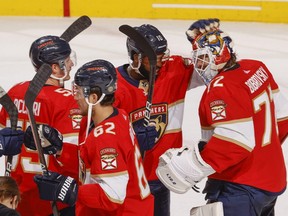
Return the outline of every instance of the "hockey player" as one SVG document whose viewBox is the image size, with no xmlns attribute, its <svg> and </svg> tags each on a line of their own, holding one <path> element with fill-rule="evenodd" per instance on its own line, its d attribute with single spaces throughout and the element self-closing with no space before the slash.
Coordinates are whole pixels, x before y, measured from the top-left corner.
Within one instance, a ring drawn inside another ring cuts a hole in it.
<svg viewBox="0 0 288 216">
<path fill-rule="evenodd" d="M 233 41 L 229 36 L 219 29 L 219 23 L 214 20 L 201 20 L 192 24 L 187 32 L 187 36 L 192 45 L 195 69 L 203 79 L 207 86 L 200 102 L 199 114 L 202 130 L 202 143 L 193 147 L 183 147 L 179 149 L 170 149 L 161 156 L 157 172 L 158 177 L 169 189 L 178 193 L 183 193 L 190 189 L 197 182 L 208 176 L 204 192 L 209 203 L 222 202 L 225 216 L 241 216 L 245 215 L 254 216 L 274 216 L 274 207 L 278 196 L 284 192 L 286 187 L 286 171 L 281 146 L 288 134 L 288 101 L 281 93 L 271 73 L 263 62 L 249 59 L 237 60 L 233 47 Z"/>
<path fill-rule="evenodd" d="M 174 55 L 170 56 L 167 41 L 160 31 L 154 26 L 146 24 L 134 28 L 146 38 L 157 54 L 156 77 L 153 96 L 150 123 L 148 127 L 144 127 L 144 115 L 149 87 L 148 85 L 150 77 L 149 76 L 150 66 L 148 58 L 139 47 L 131 38 L 127 38 L 126 44 L 129 57 L 129 64 L 125 64 L 117 68 L 118 76 L 118 88 L 116 92 L 115 106 L 124 109 L 129 115 L 130 120 L 132 123 L 140 145 L 141 151 L 146 153 L 143 156 L 144 170 L 149 182 L 150 188 L 155 200 L 154 205 L 154 216 L 166 216 L 170 215 L 170 191 L 159 181 L 155 171 L 157 167 L 159 156 L 164 153 L 167 149 L 181 147 L 182 145 L 182 126 L 184 110 L 184 99 L 187 90 L 203 84 L 201 80 L 197 80 L 194 76 L 192 80 L 193 67 L 190 63 L 190 59 L 182 58 L 184 57 Z"/>
<path fill-rule="evenodd" d="M 72 176 L 77 179 L 78 173 L 78 161 L 74 159 L 78 157 L 78 140 L 79 124 L 81 117 L 77 104 L 74 99 L 70 90 L 63 88 L 64 82 L 70 79 L 70 73 L 71 69 L 75 64 L 74 60 L 75 56 L 67 42 L 57 36 L 48 35 L 35 40 L 32 44 L 29 52 L 29 56 L 33 65 L 37 71 L 43 63 L 47 63 L 51 65 L 52 69 L 52 74 L 37 97 L 33 107 L 36 122 L 40 124 L 38 133 L 42 137 L 43 149 L 47 164 L 49 170 Z M 22 216 L 41 215 L 46 216 L 52 214 L 52 209 L 50 203 L 46 201 L 40 200 L 37 186 L 33 180 L 34 175 L 42 172 L 39 161 L 38 156 L 29 124 L 27 112 L 24 101 L 25 94 L 30 82 L 26 81 L 15 85 L 9 90 L 8 94 L 17 106 L 19 114 L 18 122 L 26 132 L 24 139 L 25 144 L 27 147 L 23 145 L 21 153 L 13 161 L 13 165 L 11 175 L 17 182 L 21 192 L 22 200 L 17 209 Z M 58 209 L 62 211 L 61 215 L 69 215 L 70 210 L 73 216 L 74 210 L 59 202 Z M 5 125 L 8 118 L 7 112 L 2 109 L 0 116 L 0 121 L 1 125 Z M 64 136 L 62 143 L 62 137 L 57 130 Z"/>
<path fill-rule="evenodd" d="M 153 215 L 153 197 L 150 193 L 149 186 L 143 168 L 140 152 L 135 134 L 131 126 L 128 116 L 124 110 L 113 107 L 114 95 L 116 88 L 116 70 L 110 62 L 103 60 L 95 60 L 85 64 L 77 70 L 75 75 L 73 91 L 82 115 L 87 115 L 92 118 L 92 123 L 87 137 L 81 145 L 80 151 L 83 185 L 79 186 L 78 195 L 76 205 L 76 215 L 84 216 L 105 215 L 141 215 L 146 216 Z M 69 178 L 56 174 L 56 178 L 43 177 L 42 175 L 38 175 L 34 178 L 38 185 L 39 189 L 43 191 L 44 196 L 50 193 L 50 198 L 46 197 L 49 200 L 56 200 L 60 198 L 64 180 Z M 64 199 L 77 196 L 77 190 L 73 190 L 73 187 L 69 187 Z M 56 190 L 49 190 L 52 186 Z"/>
</svg>

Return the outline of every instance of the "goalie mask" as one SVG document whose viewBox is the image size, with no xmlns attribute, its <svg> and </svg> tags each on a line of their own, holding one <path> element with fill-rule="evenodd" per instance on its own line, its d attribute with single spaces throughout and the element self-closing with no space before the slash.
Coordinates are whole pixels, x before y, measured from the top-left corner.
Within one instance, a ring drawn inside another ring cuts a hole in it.
<svg viewBox="0 0 288 216">
<path fill-rule="evenodd" d="M 195 69 L 202 78 L 207 86 L 213 78 L 220 72 L 223 70 L 228 62 L 232 57 L 231 53 L 234 53 L 233 46 L 233 42 L 231 38 L 219 29 L 218 30 L 210 31 L 201 34 L 193 41 L 192 46 L 193 51 L 192 52 L 192 57 Z"/>
</svg>

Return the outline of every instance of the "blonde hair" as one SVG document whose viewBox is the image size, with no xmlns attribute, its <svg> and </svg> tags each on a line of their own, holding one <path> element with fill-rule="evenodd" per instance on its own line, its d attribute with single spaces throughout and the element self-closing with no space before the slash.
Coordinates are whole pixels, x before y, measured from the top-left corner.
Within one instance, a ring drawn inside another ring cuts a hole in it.
<svg viewBox="0 0 288 216">
<path fill-rule="evenodd" d="M 21 198 L 20 197 L 20 192 L 18 186 L 16 182 L 12 177 L 6 176 L 0 176 L 0 202 L 1 202 L 6 199 L 9 198 L 16 196 L 17 196 L 17 203 L 19 203 Z"/>
</svg>

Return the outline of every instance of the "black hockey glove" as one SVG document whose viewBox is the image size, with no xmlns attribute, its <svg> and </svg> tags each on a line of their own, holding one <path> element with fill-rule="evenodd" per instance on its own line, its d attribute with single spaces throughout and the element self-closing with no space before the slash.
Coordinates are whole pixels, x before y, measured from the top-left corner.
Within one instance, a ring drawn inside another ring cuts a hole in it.
<svg viewBox="0 0 288 216">
<path fill-rule="evenodd" d="M 24 136 L 24 132 L 21 130 L 14 130 L 11 128 L 8 127 L 1 130 L 0 131 L 0 156 L 5 155 L 16 155 L 20 153 L 23 142 Z"/>
<path fill-rule="evenodd" d="M 144 151 L 152 149 L 154 147 L 156 140 L 158 136 L 158 132 L 156 130 L 155 126 L 146 126 L 148 127 L 142 126 L 135 126 L 134 129 L 135 132 L 137 137 L 138 143 L 140 147 L 141 152 Z"/>
<path fill-rule="evenodd" d="M 44 124 L 39 124 L 41 125 L 37 125 L 38 131 L 39 136 L 41 141 L 41 145 L 43 149 L 43 153 L 46 154 L 53 155 L 51 154 L 56 154 L 57 152 L 62 150 L 63 142 L 63 137 L 61 133 L 56 129 Z M 31 127 L 30 126 L 26 129 L 24 137 L 24 145 L 28 148 L 34 150 L 36 150 L 35 142 L 34 141 Z"/>
<path fill-rule="evenodd" d="M 67 177 L 62 175 L 55 172 L 49 172 L 48 176 L 39 175 L 35 175 L 34 178 L 34 182 L 37 184 L 40 196 L 40 199 L 52 201 L 60 201 L 71 206 L 75 205 L 77 199 L 78 191 L 78 186 L 74 178 L 73 178 L 69 176 Z"/>
</svg>

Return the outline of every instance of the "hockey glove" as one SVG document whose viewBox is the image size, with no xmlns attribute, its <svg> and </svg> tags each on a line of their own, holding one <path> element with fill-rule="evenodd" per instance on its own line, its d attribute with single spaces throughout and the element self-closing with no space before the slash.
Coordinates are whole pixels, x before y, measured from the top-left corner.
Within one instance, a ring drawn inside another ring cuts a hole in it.
<svg viewBox="0 0 288 216">
<path fill-rule="evenodd" d="M 40 196 L 40 198 L 44 200 L 55 201 L 60 201 L 71 206 L 72 206 L 76 203 L 78 192 L 78 186 L 76 183 L 75 179 L 69 176 L 67 177 L 59 174 L 55 172 L 49 172 L 48 176 L 39 175 L 35 175 L 34 178 L 34 182 L 37 184 Z"/>
<path fill-rule="evenodd" d="M 63 142 L 63 137 L 61 133 L 57 130 L 56 129 L 44 124 L 39 124 L 41 125 L 37 125 L 38 131 L 39 136 L 41 141 L 41 145 L 43 149 L 43 153 L 51 155 L 61 151 L 62 150 Z M 34 141 L 31 127 L 30 126 L 26 129 L 24 137 L 24 145 L 28 148 L 34 150 L 36 150 L 35 142 Z"/>
<path fill-rule="evenodd" d="M 156 173 L 160 181 L 170 190 L 176 193 L 183 193 L 187 192 L 190 188 L 194 187 L 196 183 L 200 181 L 205 177 L 215 172 L 213 168 L 203 160 L 199 152 L 198 147 L 194 148 L 190 148 L 183 146 L 185 147 L 174 149 L 170 149 L 160 156 L 158 166 L 156 170 Z"/>
<path fill-rule="evenodd" d="M 194 42 L 194 41 L 199 35 L 209 31 L 218 29 L 220 25 L 220 20 L 216 18 L 212 19 L 202 19 L 197 21 L 192 24 L 186 32 L 187 39 L 192 43 Z"/>
<path fill-rule="evenodd" d="M 149 150 L 153 148 L 155 144 L 156 140 L 158 136 L 158 132 L 156 131 L 156 127 L 154 126 L 146 126 L 148 127 L 142 126 L 136 126 L 135 125 L 134 130 L 136 134 L 139 146 L 140 146 L 140 150 L 143 151 Z"/>
<path fill-rule="evenodd" d="M 8 128 L 8 127 L 1 130 L 0 131 L 0 156 L 5 155 L 16 155 L 20 153 L 23 142 L 24 136 L 24 132 L 21 130 L 13 130 L 12 128 Z"/>
</svg>

